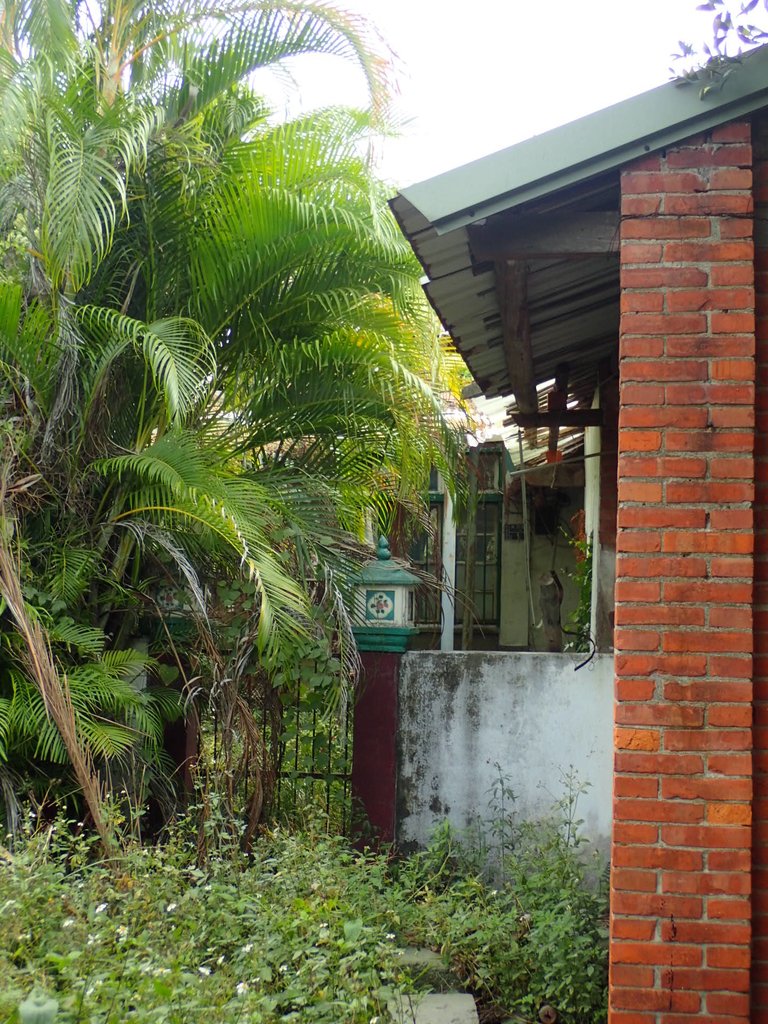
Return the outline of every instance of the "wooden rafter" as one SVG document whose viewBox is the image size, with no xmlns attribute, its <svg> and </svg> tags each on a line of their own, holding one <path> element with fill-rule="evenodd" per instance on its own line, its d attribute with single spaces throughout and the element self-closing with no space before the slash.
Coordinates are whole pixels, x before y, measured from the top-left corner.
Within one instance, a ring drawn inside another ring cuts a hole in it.
<svg viewBox="0 0 768 1024">
<path fill-rule="evenodd" d="M 547 408 L 550 413 L 561 413 L 567 411 L 569 366 L 564 363 L 557 366 L 554 387 L 547 396 Z M 559 423 L 554 423 L 549 427 L 548 450 L 548 462 L 558 461 L 560 457 L 558 450 Z"/>
<path fill-rule="evenodd" d="M 527 297 L 527 266 L 523 262 L 503 261 L 496 264 L 496 277 L 503 332 L 504 349 L 507 372 L 511 389 L 514 393 L 518 409 L 522 412 L 532 414 L 538 411 L 538 402 L 533 372 L 533 365 Z"/>
<path fill-rule="evenodd" d="M 481 225 L 471 225 L 468 230 L 471 251 L 476 262 L 491 262 L 590 256 L 601 254 L 618 254 L 619 224 L 619 212 L 604 212 L 544 214 L 515 219 L 501 217 Z"/>
<path fill-rule="evenodd" d="M 599 409 L 567 409 L 563 411 L 532 413 L 514 413 L 504 421 L 505 425 L 515 424 L 525 429 L 533 428 L 570 427 L 576 428 L 590 426 L 601 426 L 603 422 L 603 412 Z"/>
</svg>

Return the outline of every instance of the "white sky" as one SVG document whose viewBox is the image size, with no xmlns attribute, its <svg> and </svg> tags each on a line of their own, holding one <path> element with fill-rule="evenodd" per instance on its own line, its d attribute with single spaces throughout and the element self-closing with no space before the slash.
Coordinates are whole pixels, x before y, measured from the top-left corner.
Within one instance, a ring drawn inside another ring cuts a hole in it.
<svg viewBox="0 0 768 1024">
<path fill-rule="evenodd" d="M 385 141 L 378 172 L 398 187 L 427 178 L 669 81 L 672 55 L 680 38 L 697 45 L 711 38 L 711 14 L 696 11 L 697 0 L 336 0 L 336 5 L 370 18 L 399 59 L 399 115 L 405 122 L 401 139 Z M 304 105 L 314 106 L 334 102 L 364 103 L 364 92 L 355 73 L 326 58 L 311 59 L 302 72 L 298 63 L 295 71 Z"/>
</svg>

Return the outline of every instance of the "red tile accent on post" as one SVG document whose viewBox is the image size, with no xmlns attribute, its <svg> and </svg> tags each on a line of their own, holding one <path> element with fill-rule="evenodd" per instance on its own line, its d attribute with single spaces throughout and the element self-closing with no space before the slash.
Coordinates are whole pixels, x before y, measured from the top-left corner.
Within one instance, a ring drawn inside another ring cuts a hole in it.
<svg viewBox="0 0 768 1024">
<path fill-rule="evenodd" d="M 755 443 L 756 485 L 754 627 L 754 749 L 753 856 L 752 870 L 753 892 L 753 927 L 751 1005 L 754 1020 L 768 1020 L 768 236 L 768 119 L 763 115 L 754 124 L 755 273 L 756 307 L 757 384 L 756 405 L 757 426 Z"/>
<path fill-rule="evenodd" d="M 754 490 L 754 282 L 750 126 L 731 124 L 727 133 L 702 136 L 634 163 L 622 173 L 620 389 L 616 619 L 616 722 L 611 931 L 610 1024 L 681 1024 L 688 1019 L 733 1024 L 749 1021 L 751 915 L 753 494 Z M 632 985 L 627 967 L 645 967 L 650 984 Z"/>
</svg>

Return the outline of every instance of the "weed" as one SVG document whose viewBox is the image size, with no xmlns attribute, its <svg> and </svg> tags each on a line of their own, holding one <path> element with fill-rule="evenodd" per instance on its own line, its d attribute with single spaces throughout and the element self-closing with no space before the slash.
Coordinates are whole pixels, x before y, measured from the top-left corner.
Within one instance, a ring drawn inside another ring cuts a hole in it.
<svg viewBox="0 0 768 1024">
<path fill-rule="evenodd" d="M 411 894 L 405 901 L 404 927 L 410 941 L 441 949 L 465 985 L 503 1012 L 534 1019 L 543 1003 L 556 1007 L 560 1020 L 572 1024 L 598 1024 L 607 1018 L 607 888 L 594 856 L 590 856 L 577 814 L 578 800 L 586 787 L 570 772 L 563 777 L 564 795 L 558 800 L 548 821 L 518 823 L 513 815 L 514 795 L 502 772 L 491 791 L 491 821 L 485 825 L 496 846 L 489 865 L 497 887 L 470 866 L 478 863 L 476 852 L 463 850 L 458 835 L 443 825 L 429 850 L 411 859 L 401 872 L 400 885 Z"/>
</svg>

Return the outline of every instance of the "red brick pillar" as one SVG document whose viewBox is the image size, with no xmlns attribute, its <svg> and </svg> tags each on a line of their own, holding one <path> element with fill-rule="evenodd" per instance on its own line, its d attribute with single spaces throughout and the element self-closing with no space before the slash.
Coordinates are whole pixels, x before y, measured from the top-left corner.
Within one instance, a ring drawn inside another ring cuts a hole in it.
<svg viewBox="0 0 768 1024">
<path fill-rule="evenodd" d="M 754 616 L 754 754 L 753 853 L 753 949 L 751 1007 L 754 1020 L 768 1020 L 768 236 L 768 120 L 764 117 L 755 123 L 754 135 L 755 258 L 757 389 L 756 401 L 757 411 L 755 453 L 756 461 L 756 530 Z"/>
<path fill-rule="evenodd" d="M 614 1024 L 670 1024 L 693 1020 L 733 1024 L 749 1020 L 752 752 L 752 650 L 754 374 L 754 284 L 750 126 L 733 124 L 637 162 L 622 174 L 620 393 L 616 618 L 616 743 L 612 888 L 610 1021 Z"/>
</svg>

